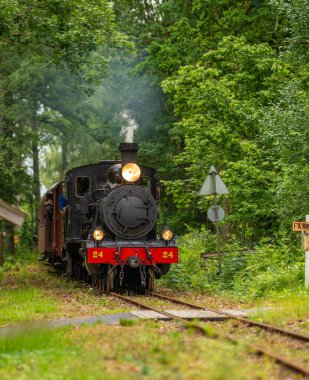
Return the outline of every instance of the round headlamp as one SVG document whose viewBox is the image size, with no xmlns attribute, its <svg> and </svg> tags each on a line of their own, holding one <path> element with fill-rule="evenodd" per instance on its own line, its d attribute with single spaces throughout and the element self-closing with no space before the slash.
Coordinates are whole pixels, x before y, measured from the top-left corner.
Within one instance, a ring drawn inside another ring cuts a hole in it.
<svg viewBox="0 0 309 380">
<path fill-rule="evenodd" d="M 141 169 L 140 168 L 137 164 L 133 163 L 127 163 L 122 169 L 122 177 L 128 182 L 133 182 L 137 181 L 140 177 L 141 173 Z"/>
<path fill-rule="evenodd" d="M 162 239 L 166 241 L 170 241 L 174 236 L 174 234 L 170 228 L 168 227 L 164 227 L 161 233 L 161 235 Z"/>
<path fill-rule="evenodd" d="M 104 234 L 102 230 L 98 229 L 96 229 L 92 234 L 93 239 L 97 241 L 101 241 L 104 237 Z"/>
</svg>

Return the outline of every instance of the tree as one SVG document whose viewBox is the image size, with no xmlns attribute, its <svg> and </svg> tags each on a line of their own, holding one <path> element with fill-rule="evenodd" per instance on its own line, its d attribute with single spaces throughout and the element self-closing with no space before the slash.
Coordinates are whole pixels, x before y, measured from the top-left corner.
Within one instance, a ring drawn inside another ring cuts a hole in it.
<svg viewBox="0 0 309 380">
<path fill-rule="evenodd" d="M 177 162 L 185 166 L 186 179 L 175 184 L 168 183 L 170 193 L 176 197 L 177 206 L 189 212 L 197 207 L 205 212 L 207 205 L 204 200 L 197 198 L 197 192 L 211 163 L 220 170 L 230 189 L 229 221 L 251 228 L 259 228 L 260 233 L 271 225 L 275 226 L 276 220 L 271 203 L 274 189 L 273 182 L 274 167 L 265 156 L 261 139 L 261 125 L 260 121 L 263 111 L 278 95 L 280 89 L 287 82 L 289 73 L 288 66 L 278 60 L 274 51 L 265 44 L 249 44 L 244 38 L 226 37 L 218 44 L 218 48 L 205 54 L 201 60 L 195 64 L 182 67 L 176 74 L 163 82 L 163 87 L 170 96 L 176 113 L 181 119 L 175 126 L 185 134 L 185 149 L 178 157 Z"/>
<path fill-rule="evenodd" d="M 6 167 L 4 172 L 9 173 L 15 177 L 18 170 L 24 174 L 18 178 L 28 177 L 24 159 L 29 154 L 33 159 L 33 178 L 32 182 L 36 205 L 40 197 L 39 160 L 39 148 L 41 131 L 40 118 L 40 109 L 50 106 L 41 100 L 52 85 L 48 80 L 48 72 L 57 67 L 71 72 L 87 81 L 93 81 L 99 78 L 108 58 L 102 55 L 94 57 L 94 53 L 99 47 L 103 47 L 107 50 L 116 46 L 125 40 L 116 30 L 112 8 L 107 0 L 77 0 L 65 0 L 54 2 L 47 1 L 33 2 L 29 0 L 18 0 L 14 2 L 2 0 L 0 11 L 0 105 L 2 113 L 0 129 L 3 142 L 5 146 L 0 153 L 0 162 Z M 9 176 L 3 184 L 2 193 L 4 199 L 10 201 L 21 193 L 27 194 L 20 186 L 13 186 Z M 15 150 L 17 142 L 23 143 Z M 14 159 L 16 151 L 18 159 Z M 27 135 L 27 139 L 22 138 Z"/>
</svg>

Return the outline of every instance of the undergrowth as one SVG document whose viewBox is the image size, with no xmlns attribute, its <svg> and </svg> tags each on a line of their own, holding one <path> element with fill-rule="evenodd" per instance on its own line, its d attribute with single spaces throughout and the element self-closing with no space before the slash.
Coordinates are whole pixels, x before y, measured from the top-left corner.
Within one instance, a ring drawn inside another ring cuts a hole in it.
<svg viewBox="0 0 309 380">
<path fill-rule="evenodd" d="M 256 245 L 253 253 L 241 253 L 239 244 L 232 242 L 223 246 L 223 251 L 230 251 L 222 257 L 222 271 L 218 274 L 218 261 L 216 257 L 208 259 L 206 267 L 200 256 L 202 252 L 216 252 L 213 235 L 204 230 L 200 232 L 194 231 L 184 236 L 180 242 L 180 261 L 178 265 L 174 265 L 162 281 L 164 285 L 181 290 L 197 290 L 202 292 L 227 296 L 244 302 L 267 297 L 274 297 L 279 294 L 308 294 L 304 287 L 304 254 L 300 246 L 296 246 L 287 235 L 276 239 L 276 243 L 265 240 Z"/>
<path fill-rule="evenodd" d="M 37 260 L 38 254 L 23 248 L 19 248 L 14 255 L 4 255 L 4 264 L 0 269 L 0 280 L 4 278 L 5 272 L 12 271 L 18 272 L 19 271 L 26 267 L 29 263 L 37 263 Z"/>
</svg>

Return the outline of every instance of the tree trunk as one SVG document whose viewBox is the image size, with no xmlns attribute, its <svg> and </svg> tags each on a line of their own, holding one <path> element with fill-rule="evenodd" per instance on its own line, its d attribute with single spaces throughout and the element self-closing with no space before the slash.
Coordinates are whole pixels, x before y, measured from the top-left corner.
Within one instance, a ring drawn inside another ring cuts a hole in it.
<svg viewBox="0 0 309 380">
<path fill-rule="evenodd" d="M 36 243 L 37 239 L 35 239 L 35 228 L 37 223 L 36 221 L 37 219 L 35 213 L 35 208 L 34 206 L 35 202 L 33 196 L 34 195 L 31 195 L 30 200 L 30 222 L 31 240 L 31 247 L 32 251 L 35 250 L 36 246 Z"/>
<path fill-rule="evenodd" d="M 33 176 L 33 188 L 35 204 L 34 209 L 34 230 L 37 231 L 37 214 L 41 196 L 40 195 L 40 179 L 39 156 L 39 150 L 38 141 L 39 143 L 38 128 L 36 122 L 33 122 L 31 126 L 32 134 L 32 144 Z M 33 246 L 36 246 L 36 241 L 35 236 L 32 236 L 33 244 Z"/>
<path fill-rule="evenodd" d="M 38 135 L 38 128 L 35 122 L 31 127 L 32 133 L 32 149 L 33 171 L 33 187 L 36 205 L 36 209 L 38 207 L 40 200 L 40 177 L 39 160 L 39 156 Z"/>
<path fill-rule="evenodd" d="M 67 170 L 68 158 L 68 137 L 65 131 L 62 134 L 62 173 L 61 177 L 64 178 L 64 176 Z"/>
</svg>

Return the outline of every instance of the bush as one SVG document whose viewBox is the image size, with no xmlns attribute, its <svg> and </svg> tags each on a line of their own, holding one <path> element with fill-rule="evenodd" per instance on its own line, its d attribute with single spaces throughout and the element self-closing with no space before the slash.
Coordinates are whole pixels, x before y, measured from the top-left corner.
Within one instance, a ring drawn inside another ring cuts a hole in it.
<svg viewBox="0 0 309 380">
<path fill-rule="evenodd" d="M 180 263 L 172 267 L 167 276 L 163 279 L 163 283 L 167 286 L 183 290 L 197 290 L 208 293 L 228 296 L 242 301 L 246 301 L 284 292 L 293 292 L 304 289 L 304 255 L 300 247 L 293 244 L 288 236 L 281 236 L 276 238 L 276 245 L 266 240 L 260 242 L 255 248 L 256 252 L 244 254 L 239 252 L 240 246 L 235 242 L 224 245 L 224 251 L 231 251 L 222 257 L 222 272 L 218 274 L 218 263 L 217 258 L 209 258 L 207 268 L 203 268 L 203 262 L 199 255 L 203 252 L 215 252 L 216 248 L 214 236 L 203 229 L 201 232 L 193 231 L 186 235 L 179 241 L 180 253 Z"/>
<path fill-rule="evenodd" d="M 15 255 L 4 255 L 4 263 L 3 267 L 0 267 L 0 279 L 3 278 L 5 272 L 10 271 L 19 271 L 23 268 L 30 262 L 36 262 L 37 260 L 37 253 L 35 253 L 23 248 L 17 248 L 16 251 Z"/>
</svg>

